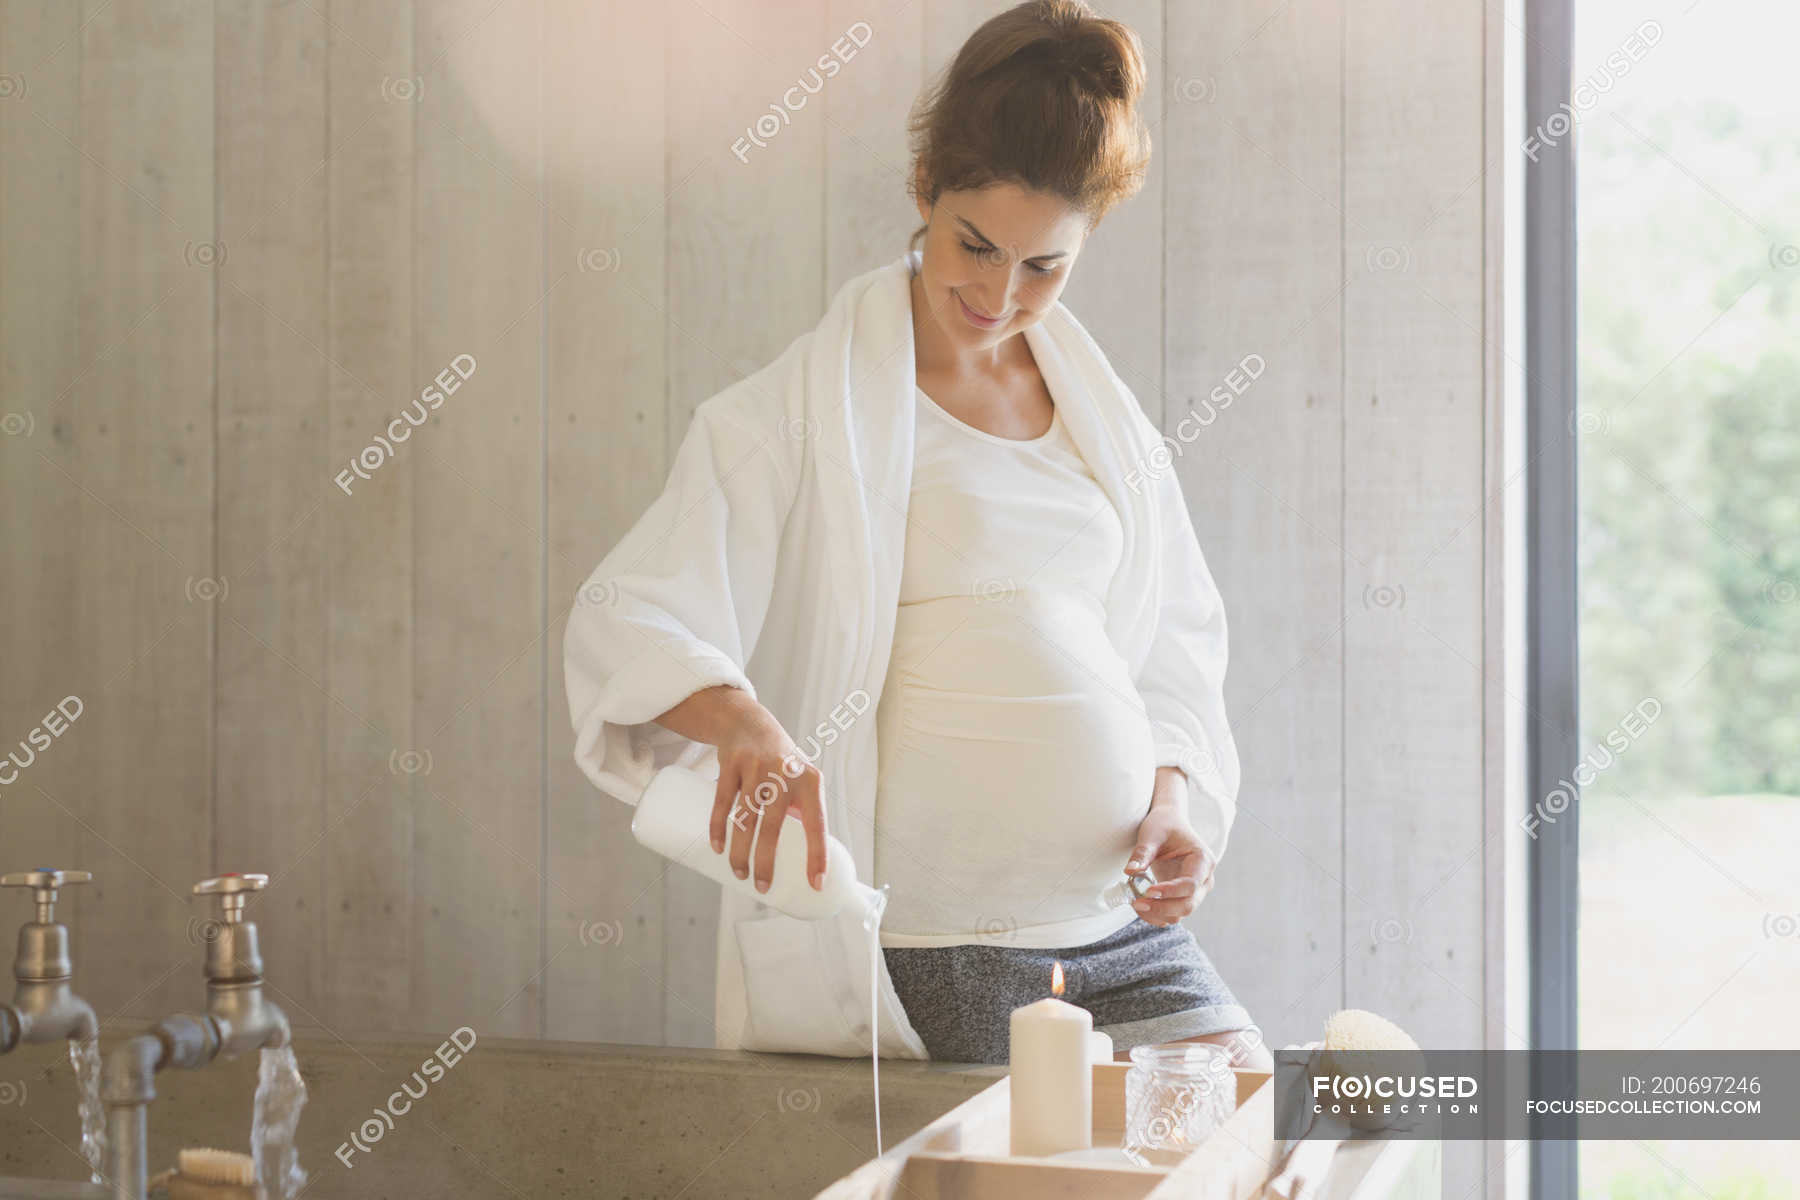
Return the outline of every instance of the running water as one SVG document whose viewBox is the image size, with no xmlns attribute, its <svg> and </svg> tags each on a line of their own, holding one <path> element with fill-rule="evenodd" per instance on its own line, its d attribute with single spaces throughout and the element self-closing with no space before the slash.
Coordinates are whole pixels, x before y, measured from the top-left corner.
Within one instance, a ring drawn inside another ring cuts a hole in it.
<svg viewBox="0 0 1800 1200">
<path fill-rule="evenodd" d="M 295 1138 L 301 1112 L 308 1096 L 291 1046 L 260 1051 L 259 1080 L 254 1099 L 251 1150 L 256 1178 L 267 1200 L 290 1200 L 306 1185 L 307 1173 L 298 1165 Z"/>
<path fill-rule="evenodd" d="M 71 1038 L 68 1045 L 69 1055 L 78 1087 L 80 1121 L 82 1132 L 81 1152 L 90 1169 L 90 1182 L 99 1183 L 103 1182 L 106 1134 L 105 1112 L 100 1096 L 101 1059 L 97 1038 Z"/>
<path fill-rule="evenodd" d="M 871 984 L 871 1053 L 877 1158 L 883 1152 L 879 1084 L 879 1025 L 878 1014 L 879 992 L 879 926 L 887 901 L 887 884 L 872 892 L 869 912 L 864 921 L 864 929 L 869 932 Z"/>
</svg>

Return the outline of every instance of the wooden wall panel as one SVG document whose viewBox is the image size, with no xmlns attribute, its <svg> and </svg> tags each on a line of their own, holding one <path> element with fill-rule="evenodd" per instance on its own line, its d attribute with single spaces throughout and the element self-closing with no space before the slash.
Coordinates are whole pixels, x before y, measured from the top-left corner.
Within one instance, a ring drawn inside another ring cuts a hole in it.
<svg viewBox="0 0 1800 1200">
<path fill-rule="evenodd" d="M 1344 88 L 1345 456 L 1357 468 L 1344 487 L 1346 570 L 1345 720 L 1347 996 L 1354 1002 L 1389 1015 L 1425 1046 L 1480 1046 L 1484 1034 L 1483 913 L 1483 715 L 1484 215 L 1482 109 L 1483 13 L 1479 8 L 1424 8 L 1389 0 L 1359 8 L 1346 19 Z M 1461 1193 L 1481 1180 L 1482 1146 L 1461 1142 L 1445 1147 L 1446 1192 Z"/>
<path fill-rule="evenodd" d="M 422 89 L 417 111 L 415 333 L 412 378 L 391 402 L 397 414 L 463 355 L 474 358 L 474 372 L 397 450 L 414 468 L 414 739 L 395 759 L 395 770 L 410 774 L 414 789 L 413 1024 L 429 1029 L 473 1028 L 505 1037 L 540 1033 L 543 671 L 541 329 L 545 280 L 541 249 L 538 162 L 541 5 L 511 4 L 502 19 L 490 20 L 492 5 L 474 1 L 417 6 L 416 43 Z"/>
<path fill-rule="evenodd" d="M 90 703 L 107 675 L 92 643 L 70 638 L 70 619 L 81 599 L 82 555 L 72 534 L 93 504 L 62 468 L 71 388 L 89 363 L 81 354 L 81 274 L 70 266 L 80 261 L 80 158 L 74 141 L 79 109 L 78 9 L 56 0 L 0 6 L 0 83 L 13 91 L 0 112 L 0 315 L 0 528 L 0 638 L 4 638 L 0 682 L 0 761 L 12 783 L 0 783 L 0 872 L 36 865 L 81 867 L 79 809 L 98 776 L 91 708 L 45 750 L 32 748 L 28 735 L 56 705 L 73 693 Z M 0 899 L 0 924 L 28 920 L 32 911 L 24 894 Z M 58 910 L 78 921 L 80 888 L 69 890 Z M 30 761 L 14 778 L 8 755 Z"/>
<path fill-rule="evenodd" d="M 771 361 L 794 337 L 815 325 L 826 302 L 822 194 L 825 113 L 813 97 L 758 147 L 746 132 L 799 81 L 841 31 L 826 31 L 824 0 L 783 5 L 778 15 L 762 0 L 705 4 L 678 3 L 669 9 L 671 55 L 668 76 L 667 326 L 669 443 L 677 446 L 696 405 Z M 664 1040 L 671 1045 L 712 1045 L 719 887 L 693 872 L 672 869 L 665 874 Z"/>
<path fill-rule="evenodd" d="M 1168 403 L 1163 422 L 1202 549 L 1224 598 L 1230 641 L 1226 696 L 1242 771 L 1238 814 L 1214 890 L 1188 923 L 1273 1045 L 1312 1040 L 1341 1001 L 1344 941 L 1336 919 L 1343 901 L 1341 754 L 1342 658 L 1341 406 L 1338 112 L 1340 19 L 1338 5 L 1308 0 L 1270 16 L 1259 3 L 1234 3 L 1205 11 L 1171 6 L 1166 74 L 1167 288 Z M 1253 354 L 1263 362 L 1262 374 L 1237 394 L 1228 382 Z"/>
<path fill-rule="evenodd" d="M 896 258 L 908 248 L 910 235 L 921 222 L 908 189 L 910 158 L 906 128 L 910 108 L 924 81 L 923 47 L 924 5 L 909 5 L 875 13 L 853 0 L 830 0 L 825 9 L 826 47 L 848 37 L 867 39 L 823 89 L 826 288 L 827 299 L 852 277 Z"/>
<path fill-rule="evenodd" d="M 324 869 L 322 1021 L 342 1030 L 416 1028 L 411 987 L 419 952 L 415 943 L 412 776 L 393 770 L 399 755 L 420 745 L 413 718 L 414 488 L 418 457 L 401 453 L 366 481 L 350 476 L 348 495 L 335 480 L 423 385 L 413 364 L 415 258 L 420 254 L 413 224 L 414 130 L 423 84 L 413 46 L 413 5 L 403 0 L 378 5 L 339 0 L 328 9 L 329 156 L 324 166 L 330 235 L 327 251 L 327 478 L 318 481 L 326 558 L 324 841 L 311 851 Z"/>
<path fill-rule="evenodd" d="M 215 870 L 268 873 L 272 884 L 247 909 L 259 927 L 268 978 L 277 998 L 297 1020 L 320 1009 L 323 992 L 323 752 L 326 712 L 325 567 L 321 508 L 333 469 L 327 459 L 326 262 L 325 144 L 326 26 L 317 8 L 268 5 L 258 0 L 227 0 L 215 7 L 217 128 L 218 339 L 230 352 L 218 356 L 216 534 L 222 594 L 217 606 Z M 200 916 L 216 905 L 194 901 Z"/>
<path fill-rule="evenodd" d="M 40 3 L 0 8 L 0 70 L 26 86 L 0 105 L 0 411 L 33 414 L 31 435 L 0 438 L 7 616 L 1 745 L 73 691 L 88 710 L 21 786 L 7 787 L 6 868 L 46 854 L 101 876 L 73 907 L 83 988 L 105 1010 L 152 1016 L 195 1002 L 200 955 L 187 888 L 214 869 L 269 869 L 278 883 L 260 905 L 272 981 L 297 1016 L 348 1033 L 373 1028 L 710 1044 L 717 889 L 638 848 L 623 807 L 595 792 L 572 763 L 560 656 L 563 620 L 585 575 L 658 490 L 695 405 L 773 359 L 850 277 L 900 254 L 913 227 L 904 121 L 920 86 L 1004 0 L 941 0 L 870 14 L 845 3 L 492 4 Z M 1220 883 L 1191 925 L 1275 1044 L 1309 1038 L 1336 1007 L 1377 1007 L 1428 1040 L 1471 1045 L 1481 1034 L 1481 944 L 1482 362 L 1481 16 L 1401 4 L 1346 18 L 1334 4 L 1190 6 L 1135 0 L 1106 9 L 1136 28 L 1150 57 L 1153 167 L 1147 184 L 1094 234 L 1064 298 L 1171 435 L 1248 354 L 1263 371 L 1174 461 L 1232 624 L 1228 700 L 1245 772 L 1240 814 Z M 477 372 L 347 495 L 332 480 L 461 353 Z M 763 146 L 737 143 L 858 19 L 872 40 Z"/>
<path fill-rule="evenodd" d="M 957 52 L 972 33 L 989 19 L 1011 6 L 999 0 L 926 0 L 924 6 L 923 35 L 925 78 L 920 81 L 920 86 L 936 80 L 939 74 L 949 66 Z"/>
<path fill-rule="evenodd" d="M 1481 163 L 1479 91 L 1447 87 L 1426 107 L 1393 69 L 1400 60 L 1449 82 L 1456 64 L 1480 61 L 1480 12 L 1436 12 L 1407 39 L 1395 40 L 1398 5 L 1385 14 L 1368 13 L 1347 27 L 1348 60 L 1356 64 L 1346 83 L 1346 453 L 1359 467 L 1345 489 L 1346 532 L 1352 552 L 1345 605 L 1359 615 L 1347 625 L 1346 671 L 1360 702 L 1346 713 L 1350 856 L 1358 886 L 1345 908 L 1350 934 L 1376 950 L 1359 956 L 1349 982 L 1434 1044 L 1463 1044 L 1479 1035 L 1480 965 L 1454 952 L 1480 943 L 1480 890 L 1474 885 L 1480 845 L 1481 616 L 1482 402 L 1480 383 L 1482 298 Z M 1370 925 L 1389 918 L 1404 922 L 1403 936 L 1369 938 Z"/>
<path fill-rule="evenodd" d="M 1125 23 L 1140 37 L 1149 74 L 1140 106 L 1152 141 L 1152 157 L 1141 191 L 1106 215 L 1085 244 L 1062 299 L 1098 343 L 1152 422 L 1160 424 L 1168 407 L 1165 346 L 1170 328 L 1181 327 L 1164 309 L 1165 290 L 1169 129 L 1163 4 L 1158 0 L 1126 0 L 1101 7 L 1100 14 Z"/>
<path fill-rule="evenodd" d="M 605 5 L 553 0 L 547 7 L 545 102 L 551 112 L 607 112 L 607 121 L 555 121 L 546 124 L 546 270 L 560 281 L 546 303 L 546 381 L 549 491 L 547 641 L 550 651 L 545 709 L 549 821 L 546 1036 L 655 1045 L 663 1040 L 664 874 L 671 864 L 636 843 L 629 831 L 632 809 L 597 791 L 575 763 L 561 650 L 568 611 L 577 603 L 605 603 L 604 597 L 578 595 L 582 582 L 661 490 L 672 451 L 667 406 L 666 189 L 678 181 L 664 172 L 668 9 L 609 0 Z M 711 944 L 690 932 L 696 954 L 710 953 Z"/>
<path fill-rule="evenodd" d="M 64 132 L 80 149 L 77 267 L 82 289 L 79 360 L 87 370 L 72 385 L 44 451 L 84 498 L 75 523 L 57 532 L 77 559 L 77 584 L 63 643 L 91 655 L 100 675 L 88 700 L 82 748 L 94 763 L 87 792 L 72 803 L 82 822 L 77 858 L 97 879 L 81 902 L 80 960 L 88 999 L 103 1013 L 143 1016 L 191 1003 L 199 990 L 200 950 L 192 935 L 189 888 L 211 870 L 213 775 L 212 684 L 215 608 L 223 589 L 213 554 L 215 285 L 213 37 L 212 10 L 170 0 L 82 4 L 79 43 L 80 115 Z"/>
</svg>

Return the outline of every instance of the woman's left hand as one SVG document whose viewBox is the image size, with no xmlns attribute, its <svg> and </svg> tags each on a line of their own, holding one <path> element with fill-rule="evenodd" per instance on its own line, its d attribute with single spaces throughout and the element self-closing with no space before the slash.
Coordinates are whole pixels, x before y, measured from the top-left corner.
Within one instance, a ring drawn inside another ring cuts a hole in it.
<svg viewBox="0 0 1800 1200">
<path fill-rule="evenodd" d="M 1130 872 L 1142 871 L 1146 862 L 1157 883 L 1133 904 L 1140 917 L 1151 925 L 1172 925 L 1193 912 L 1212 888 L 1215 864 L 1186 817 L 1185 778 L 1176 767 L 1159 768 L 1151 808 L 1138 827 L 1135 847 L 1126 868 Z"/>
</svg>

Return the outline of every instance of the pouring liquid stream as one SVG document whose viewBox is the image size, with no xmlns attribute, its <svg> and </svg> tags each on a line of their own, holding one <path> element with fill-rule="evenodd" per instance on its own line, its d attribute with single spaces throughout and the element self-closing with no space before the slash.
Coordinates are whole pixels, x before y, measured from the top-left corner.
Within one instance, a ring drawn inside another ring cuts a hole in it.
<svg viewBox="0 0 1800 1200">
<path fill-rule="evenodd" d="M 77 1083 L 79 1112 L 82 1135 L 81 1152 L 90 1169 L 90 1183 L 102 1183 L 106 1143 L 106 1123 L 105 1110 L 100 1097 L 101 1058 L 97 1039 L 70 1038 L 68 1045 L 69 1054 Z"/>
<path fill-rule="evenodd" d="M 259 1080 L 253 1103 L 251 1150 L 255 1175 L 262 1194 L 272 1200 L 290 1200 L 306 1186 L 307 1174 L 299 1165 L 295 1137 L 300 1113 L 307 1100 L 307 1092 L 291 1044 L 277 1049 L 266 1048 L 260 1051 Z"/>
<path fill-rule="evenodd" d="M 871 1018 L 870 1025 L 872 1080 L 877 1157 L 883 1152 L 879 1074 L 879 927 L 887 902 L 886 884 L 872 892 L 869 912 L 864 921 L 864 929 L 869 933 L 870 965 Z"/>
</svg>

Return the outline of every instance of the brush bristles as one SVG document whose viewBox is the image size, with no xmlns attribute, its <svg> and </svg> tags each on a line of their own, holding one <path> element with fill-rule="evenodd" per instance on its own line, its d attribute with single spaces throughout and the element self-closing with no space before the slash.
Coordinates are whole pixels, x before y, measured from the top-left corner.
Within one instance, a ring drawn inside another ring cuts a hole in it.
<svg viewBox="0 0 1800 1200">
<path fill-rule="evenodd" d="M 254 1178 L 254 1163 L 250 1156 L 241 1153 L 210 1148 L 181 1149 L 178 1156 L 179 1173 L 192 1181 L 250 1186 Z"/>
</svg>

